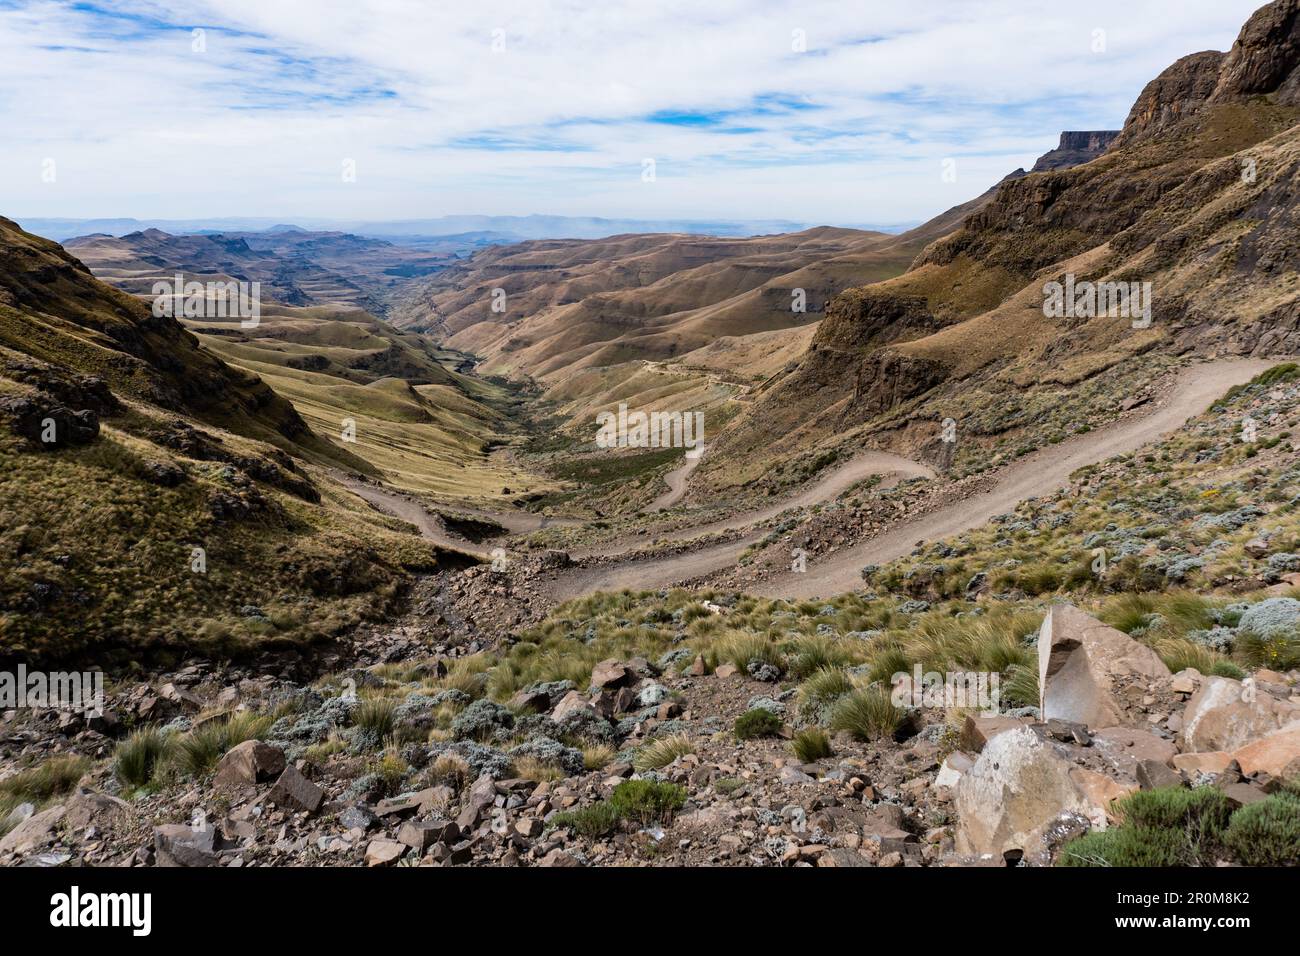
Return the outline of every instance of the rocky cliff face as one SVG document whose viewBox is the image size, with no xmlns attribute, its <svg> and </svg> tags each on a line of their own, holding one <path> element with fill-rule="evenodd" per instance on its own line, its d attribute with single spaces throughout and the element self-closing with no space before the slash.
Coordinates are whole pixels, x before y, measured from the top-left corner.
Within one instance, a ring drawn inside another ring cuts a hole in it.
<svg viewBox="0 0 1300 956">
<path fill-rule="evenodd" d="M 1219 82 L 1211 99 L 1217 101 L 1226 101 L 1234 98 L 1273 94 L 1282 104 L 1300 106 L 1300 0 L 1279 0 L 1258 10 L 1245 25 L 1237 41 L 1223 63 Z"/>
<path fill-rule="evenodd" d="M 1068 168 L 1090 162 L 1103 154 L 1110 145 L 1119 135 L 1120 130 L 1112 131 L 1065 131 L 1061 133 L 1060 142 L 1057 148 L 1043 155 L 1035 164 L 1030 172 L 1042 172 L 1059 169 Z"/>
<path fill-rule="evenodd" d="M 1278 0 L 1261 8 L 1248 20 L 1229 54 L 1207 51 L 1183 57 L 1150 83 L 1138 98 L 1114 147 L 1121 148 L 1145 141 L 1201 114 L 1208 106 L 1238 102 L 1252 96 L 1268 96 L 1279 105 L 1300 106 L 1300 0 Z"/>
</svg>

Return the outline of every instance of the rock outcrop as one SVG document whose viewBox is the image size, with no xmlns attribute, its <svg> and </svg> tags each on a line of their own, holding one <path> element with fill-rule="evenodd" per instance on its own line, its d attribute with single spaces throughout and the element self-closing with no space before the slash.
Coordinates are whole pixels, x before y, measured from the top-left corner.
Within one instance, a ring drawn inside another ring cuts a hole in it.
<svg viewBox="0 0 1300 956">
<path fill-rule="evenodd" d="M 1037 858 L 1044 850 L 1043 840 L 1052 824 L 1065 814 L 1075 814 L 1086 819 L 1097 811 L 1071 776 L 1072 766 L 1026 726 L 996 735 L 984 749 L 974 766 L 962 776 L 956 787 L 955 806 L 960 823 L 956 837 L 956 851 L 973 856 L 1002 856 L 1013 853 Z"/>
<path fill-rule="evenodd" d="M 1089 162 L 1103 154 L 1120 133 L 1117 129 L 1110 131 L 1065 131 L 1061 133 L 1059 145 L 1038 159 L 1030 172 L 1041 172 L 1068 168 Z"/>
<path fill-rule="evenodd" d="M 1183 716 L 1182 743 L 1185 752 L 1234 751 L 1300 721 L 1300 706 L 1274 697 L 1240 681 L 1224 677 L 1207 677 L 1188 701 Z"/>
<path fill-rule="evenodd" d="M 1113 693 L 1113 683 L 1117 677 L 1137 676 L 1153 679 L 1171 676 L 1169 670 L 1154 651 L 1070 605 L 1058 604 L 1049 609 L 1038 638 L 1040 703 L 1043 718 L 1078 722 L 1093 728 L 1104 728 L 1124 723 L 1122 710 Z"/>
</svg>

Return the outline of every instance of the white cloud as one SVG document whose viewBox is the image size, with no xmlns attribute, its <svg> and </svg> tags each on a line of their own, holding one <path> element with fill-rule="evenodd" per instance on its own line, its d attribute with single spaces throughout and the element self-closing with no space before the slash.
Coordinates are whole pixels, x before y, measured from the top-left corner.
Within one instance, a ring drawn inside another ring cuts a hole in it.
<svg viewBox="0 0 1300 956">
<path fill-rule="evenodd" d="M 232 215 L 407 218 L 463 213 L 766 218 L 843 222 L 918 220 L 972 196 L 1053 145 L 1060 128 L 1116 128 L 1144 83 L 1182 54 L 1228 46 L 1259 0 L 1184 0 L 1173 20 L 1167 1 L 1099 0 L 1085 9 L 1047 0 L 920 0 L 910 3 L 815 0 L 520 0 L 513 2 L 339 0 L 116 0 L 111 8 L 38 0 L 0 6 L 0 173 L 5 177 L 6 215 L 185 217 Z M 740 132 L 644 121 L 660 113 L 713 115 Z M 959 158 L 958 186 L 940 181 L 939 162 Z M 658 182 L 641 183 L 641 159 L 657 159 Z M 754 111 L 762 102 L 811 104 L 814 109 Z M 206 28 L 206 53 L 191 50 L 193 27 Z M 342 182 L 343 159 L 357 160 L 357 183 Z M 58 163 L 55 183 L 40 181 L 45 157 Z M 807 53 L 790 49 L 796 29 L 806 31 Z M 1091 51 L 1096 29 L 1105 30 L 1106 53 Z M 494 29 L 503 31 L 505 50 L 493 52 Z M 473 147 L 504 142 L 544 149 Z"/>
</svg>

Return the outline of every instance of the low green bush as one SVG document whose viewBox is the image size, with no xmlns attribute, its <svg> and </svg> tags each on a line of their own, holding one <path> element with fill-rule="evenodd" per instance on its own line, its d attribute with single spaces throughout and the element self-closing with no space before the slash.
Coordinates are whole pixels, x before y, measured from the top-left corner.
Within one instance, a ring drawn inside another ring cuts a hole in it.
<svg viewBox="0 0 1300 956">
<path fill-rule="evenodd" d="M 747 740 L 760 737 L 774 736 L 779 732 L 782 726 L 782 720 L 768 709 L 756 708 L 746 712 L 736 719 L 734 727 L 735 736 L 740 740 Z"/>
</svg>

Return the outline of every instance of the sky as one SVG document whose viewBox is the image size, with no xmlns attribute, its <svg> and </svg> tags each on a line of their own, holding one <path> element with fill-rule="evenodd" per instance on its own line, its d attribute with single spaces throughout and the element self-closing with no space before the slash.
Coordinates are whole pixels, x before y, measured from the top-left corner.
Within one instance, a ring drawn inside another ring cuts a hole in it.
<svg viewBox="0 0 1300 956">
<path fill-rule="evenodd" d="M 1054 146 L 1062 129 L 1118 129 L 1144 84 L 1183 54 L 1227 48 L 1260 0 L 862 0 L 194 0 L 87 2 L 0 0 L 0 216 L 182 218 L 246 216 L 395 220 L 460 214 L 759 219 L 848 225 L 917 222 L 973 197 Z"/>
</svg>

